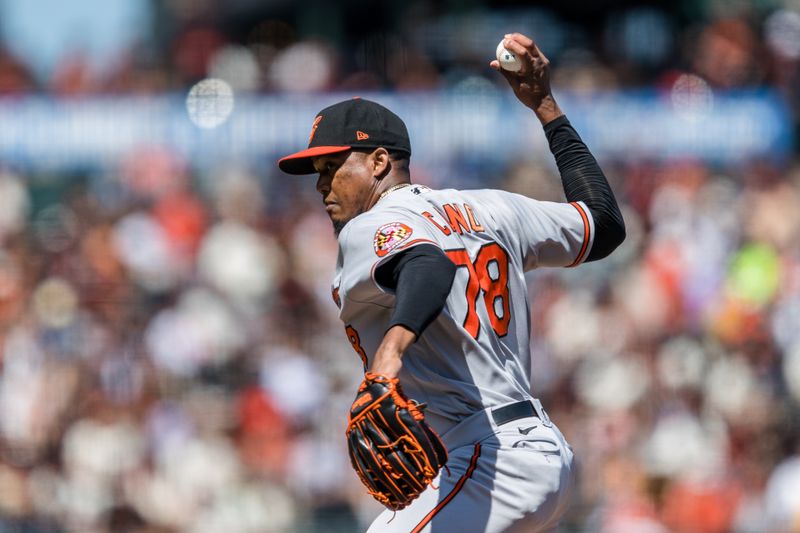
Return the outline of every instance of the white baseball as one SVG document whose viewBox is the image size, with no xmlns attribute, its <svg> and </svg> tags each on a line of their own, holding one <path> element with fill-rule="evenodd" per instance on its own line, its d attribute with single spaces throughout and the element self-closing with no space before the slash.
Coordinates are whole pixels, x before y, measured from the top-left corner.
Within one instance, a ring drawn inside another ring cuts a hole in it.
<svg viewBox="0 0 800 533">
<path fill-rule="evenodd" d="M 520 71 L 522 64 L 518 56 L 514 53 L 506 49 L 501 40 L 496 49 L 496 56 L 501 68 L 508 71 L 515 72 Z"/>
</svg>

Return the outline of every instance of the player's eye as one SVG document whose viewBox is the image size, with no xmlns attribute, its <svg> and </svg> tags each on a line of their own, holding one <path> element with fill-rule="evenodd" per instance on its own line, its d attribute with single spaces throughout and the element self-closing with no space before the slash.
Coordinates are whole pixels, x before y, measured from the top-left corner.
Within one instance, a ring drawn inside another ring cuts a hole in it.
<svg viewBox="0 0 800 533">
<path fill-rule="evenodd" d="M 327 162 L 325 165 L 325 169 L 326 173 L 331 174 L 335 173 L 335 172 L 338 168 L 338 164 L 337 166 L 334 162 Z"/>
</svg>

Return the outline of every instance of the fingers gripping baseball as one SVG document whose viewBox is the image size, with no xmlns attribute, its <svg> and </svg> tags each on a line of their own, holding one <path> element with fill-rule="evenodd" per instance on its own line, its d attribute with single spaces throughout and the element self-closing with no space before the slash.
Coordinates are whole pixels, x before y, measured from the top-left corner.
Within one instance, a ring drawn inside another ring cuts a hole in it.
<svg viewBox="0 0 800 533">
<path fill-rule="evenodd" d="M 490 67 L 500 72 L 507 80 L 517 98 L 526 106 L 535 109 L 540 106 L 543 100 L 551 94 L 549 61 L 532 39 L 519 33 L 505 35 L 502 44 L 506 49 L 516 55 L 521 64 L 519 71 L 513 72 L 502 68 L 498 60 L 490 61 Z"/>
</svg>

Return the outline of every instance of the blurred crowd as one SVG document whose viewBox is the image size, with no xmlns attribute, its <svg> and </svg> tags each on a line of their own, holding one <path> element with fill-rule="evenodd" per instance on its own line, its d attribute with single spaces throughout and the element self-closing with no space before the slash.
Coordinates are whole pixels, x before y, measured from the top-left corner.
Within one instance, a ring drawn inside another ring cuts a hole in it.
<svg viewBox="0 0 800 533">
<path fill-rule="evenodd" d="M 486 68 L 500 36 L 515 29 L 529 33 L 557 66 L 554 83 L 562 89 L 587 90 L 670 85 L 683 73 L 691 73 L 716 89 L 777 88 L 796 100 L 800 54 L 800 12 L 794 0 L 693 0 L 662 8 L 657 3 L 604 0 L 593 3 L 544 1 L 533 7 L 519 7 L 513 2 L 470 1 L 445 7 L 429 1 L 388 0 L 367 8 L 358 0 L 348 0 L 331 4 L 317 0 L 296 8 L 284 1 L 237 0 L 225 3 L 219 0 L 118 0 L 118 6 L 137 5 L 143 22 L 139 31 L 127 31 L 112 57 L 96 61 L 98 52 L 81 40 L 65 42 L 60 61 L 44 72 L 35 36 L 26 34 L 16 8 L 26 4 L 10 0 L 0 7 L 5 18 L 0 49 L 0 95 L 43 93 L 59 97 L 182 92 L 203 77 L 216 77 L 228 81 L 237 92 L 301 92 L 447 89 L 497 78 Z M 71 27 L 58 32 L 74 37 L 81 27 Z"/>
<path fill-rule="evenodd" d="M 360 378 L 361 364 L 346 339 L 329 292 L 338 247 L 311 181 L 285 179 L 271 163 L 266 170 L 244 162 L 200 169 L 166 149 L 150 145 L 104 167 L 33 172 L 0 164 L 0 532 L 346 532 L 362 530 L 380 510 L 363 489 L 349 466 L 343 436 L 346 413 Z M 800 163 L 793 161 L 751 161 L 735 167 L 690 160 L 640 161 L 602 161 L 625 214 L 629 238 L 609 259 L 577 268 L 531 273 L 533 389 L 574 446 L 582 464 L 582 480 L 565 531 L 740 533 L 800 531 L 800 210 Z M 782 92 L 797 110 L 800 51 L 800 8 L 792 2 L 728 3 L 724 16 L 713 1 L 683 13 L 636 6 L 612 10 L 593 31 L 554 9 L 437 10 L 427 3 L 386 3 L 382 15 L 403 15 L 381 31 L 348 33 L 349 14 L 363 7 L 346 1 L 341 12 L 319 1 L 309 12 L 248 18 L 253 2 L 232 2 L 238 17 L 226 18 L 221 2 L 172 0 L 158 4 L 157 14 L 172 22 L 152 44 L 136 43 L 111 71 L 93 72 L 79 56 L 66 56 L 47 80 L 33 75 L 22 59 L 0 49 L 0 91 L 6 98 L 35 93 L 55 96 L 179 92 L 206 75 L 225 79 L 239 92 L 458 90 L 459 84 L 497 83 L 484 66 L 499 36 L 513 28 L 534 34 L 554 61 L 556 90 L 584 92 L 698 80 L 715 90 L 770 87 Z M 560 184 L 551 166 L 520 157 L 497 169 L 462 169 L 484 183 L 544 199 L 561 199 Z M 412 161 L 412 179 L 438 186 L 459 186 L 458 170 L 440 178 Z"/>
</svg>

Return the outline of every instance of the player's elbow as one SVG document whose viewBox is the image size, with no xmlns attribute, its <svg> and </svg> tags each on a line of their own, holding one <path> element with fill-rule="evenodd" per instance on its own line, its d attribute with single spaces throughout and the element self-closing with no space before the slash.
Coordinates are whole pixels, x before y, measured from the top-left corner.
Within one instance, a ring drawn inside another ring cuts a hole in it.
<svg viewBox="0 0 800 533">
<path fill-rule="evenodd" d="M 617 247 L 623 243 L 626 237 L 626 230 L 624 222 L 621 216 L 616 217 L 610 217 L 606 220 L 595 220 L 596 233 L 591 252 L 587 258 L 586 262 L 602 259 L 610 255 Z"/>
<path fill-rule="evenodd" d="M 619 216 L 619 220 L 614 224 L 613 223 L 613 228 L 610 233 L 610 242 L 608 252 L 606 255 L 608 255 L 612 252 L 619 246 L 623 243 L 627 236 L 626 229 L 623 218 Z"/>
</svg>

